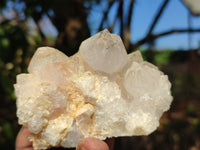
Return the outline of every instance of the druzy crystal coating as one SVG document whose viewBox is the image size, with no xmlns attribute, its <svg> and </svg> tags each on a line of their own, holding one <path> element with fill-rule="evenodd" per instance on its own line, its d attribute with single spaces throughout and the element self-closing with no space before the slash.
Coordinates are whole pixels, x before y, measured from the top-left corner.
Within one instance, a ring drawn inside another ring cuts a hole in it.
<svg viewBox="0 0 200 150">
<path fill-rule="evenodd" d="M 28 73 L 19 74 L 17 77 L 17 83 L 14 85 L 17 98 L 17 115 L 19 120 L 19 124 L 26 126 L 30 130 L 31 134 L 29 138 L 33 143 L 34 149 L 46 149 L 52 147 L 64 147 L 68 148 L 77 146 L 78 142 L 87 137 L 94 137 L 103 140 L 109 137 L 143 135 L 147 135 L 153 132 L 159 125 L 159 120 L 163 113 L 168 110 L 172 101 L 172 97 L 170 91 L 171 85 L 167 76 L 162 73 L 157 67 L 143 60 L 140 52 L 137 51 L 127 55 L 125 48 L 119 36 L 112 34 L 106 29 L 89 38 L 82 42 L 78 52 L 74 56 L 68 57 L 58 50 L 48 47 L 42 47 L 37 49 L 28 67 Z"/>
</svg>

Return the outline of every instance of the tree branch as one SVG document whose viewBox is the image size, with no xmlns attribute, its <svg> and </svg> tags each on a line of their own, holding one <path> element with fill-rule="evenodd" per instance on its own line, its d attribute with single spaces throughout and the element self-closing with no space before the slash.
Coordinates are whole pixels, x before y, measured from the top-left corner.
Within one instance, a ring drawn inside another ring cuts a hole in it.
<svg viewBox="0 0 200 150">
<path fill-rule="evenodd" d="M 51 46 L 51 45 L 49 41 L 42 31 L 40 26 L 39 26 L 38 22 L 34 22 L 36 23 L 36 28 L 42 40 L 46 46 Z"/>
<path fill-rule="evenodd" d="M 132 22 L 133 9 L 135 0 L 131 0 L 129 7 L 128 20 L 128 21 L 124 30 L 124 36 L 125 34 L 124 40 L 124 44 L 127 50 L 130 49 L 130 43 L 131 45 L 130 40 L 131 34 L 130 30 L 131 20 Z"/>
<path fill-rule="evenodd" d="M 118 0 L 120 1 L 119 4 L 119 17 L 121 22 L 120 23 L 120 35 L 123 41 L 124 37 L 124 28 L 123 15 L 123 0 Z"/>
<path fill-rule="evenodd" d="M 200 29 L 173 29 L 171 30 L 157 34 L 154 34 L 153 37 L 154 39 L 160 37 L 160 36 L 164 36 L 169 34 L 178 33 L 183 33 L 188 32 L 186 33 L 200 32 Z"/>
<path fill-rule="evenodd" d="M 109 26 L 109 31 L 112 32 L 116 24 L 118 18 L 120 14 L 119 8 L 120 10 L 120 8 L 119 5 L 116 11 L 117 13 L 113 22 L 112 25 Z"/>
<path fill-rule="evenodd" d="M 167 31 L 156 34 L 152 34 L 140 40 L 135 44 L 131 44 L 131 47 L 129 51 L 127 52 L 129 53 L 133 51 L 133 50 L 146 43 L 156 40 L 157 38 L 172 34 L 179 33 L 187 33 L 200 32 L 200 29 L 173 29 L 168 31 Z"/>
<path fill-rule="evenodd" d="M 103 24 L 104 22 L 107 18 L 109 11 L 113 4 L 114 4 L 115 0 L 111 0 L 113 1 L 109 1 L 108 8 L 104 13 L 103 18 L 100 25 L 98 30 L 101 31 L 103 28 Z"/>
<path fill-rule="evenodd" d="M 147 36 L 151 34 L 153 30 L 159 19 L 167 5 L 170 0 L 165 0 L 160 8 L 160 9 L 157 14 L 152 23 L 149 29 Z"/>
<path fill-rule="evenodd" d="M 133 11 L 133 8 L 135 0 L 131 0 L 130 5 L 128 16 L 128 22 L 127 27 L 130 28 L 131 20 L 132 15 Z"/>
</svg>

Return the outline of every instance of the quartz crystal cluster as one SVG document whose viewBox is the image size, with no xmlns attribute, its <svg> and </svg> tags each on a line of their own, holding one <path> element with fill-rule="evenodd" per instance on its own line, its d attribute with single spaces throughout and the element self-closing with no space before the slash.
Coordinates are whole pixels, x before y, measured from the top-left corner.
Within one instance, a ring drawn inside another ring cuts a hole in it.
<svg viewBox="0 0 200 150">
<path fill-rule="evenodd" d="M 83 41 L 79 48 L 79 52 L 72 57 L 68 57 L 61 52 L 53 48 L 47 47 L 38 48 L 31 61 L 28 68 L 29 73 L 19 74 L 17 77 L 17 83 L 14 85 L 17 98 L 17 115 L 19 120 L 19 124 L 26 126 L 30 130 L 31 134 L 29 140 L 33 142 L 34 149 L 46 149 L 52 147 L 75 147 L 79 141 L 87 137 L 94 137 L 103 140 L 109 137 L 143 135 L 147 135 L 153 132 L 159 125 L 159 120 L 163 113 L 169 109 L 172 99 L 170 92 L 171 85 L 166 75 L 159 71 L 157 67 L 143 60 L 139 51 L 127 55 L 125 48 L 119 36 L 112 34 L 106 29 Z"/>
</svg>

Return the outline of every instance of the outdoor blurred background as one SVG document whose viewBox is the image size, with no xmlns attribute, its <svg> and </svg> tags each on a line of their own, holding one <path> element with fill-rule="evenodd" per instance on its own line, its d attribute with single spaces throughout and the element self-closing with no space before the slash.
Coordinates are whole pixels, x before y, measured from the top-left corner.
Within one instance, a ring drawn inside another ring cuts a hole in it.
<svg viewBox="0 0 200 150">
<path fill-rule="evenodd" d="M 36 49 L 41 46 L 50 46 L 55 47 L 62 51 L 69 56 L 77 52 L 80 44 L 83 40 L 103 29 L 107 28 L 112 32 L 120 35 L 124 43 L 128 53 L 130 53 L 138 49 L 142 52 L 144 59 L 151 62 L 156 65 L 169 76 L 169 78 L 172 83 L 172 93 L 174 100 L 170 110 L 164 114 L 160 122 L 160 126 L 157 131 L 148 136 L 138 137 L 131 137 L 115 138 L 114 150 L 200 150 L 200 0 L 0 0 L 0 150 L 9 150 L 14 149 L 15 143 L 15 139 L 20 127 L 18 124 L 16 114 L 16 99 L 12 85 L 16 82 L 16 75 L 23 72 L 27 72 L 27 67 L 32 56 Z"/>
</svg>

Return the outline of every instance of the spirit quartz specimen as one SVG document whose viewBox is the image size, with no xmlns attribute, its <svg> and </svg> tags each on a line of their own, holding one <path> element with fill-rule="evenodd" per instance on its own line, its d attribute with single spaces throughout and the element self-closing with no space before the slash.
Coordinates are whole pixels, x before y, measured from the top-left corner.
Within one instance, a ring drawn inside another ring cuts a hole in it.
<svg viewBox="0 0 200 150">
<path fill-rule="evenodd" d="M 127 55 L 125 48 L 119 36 L 112 34 L 107 30 L 104 30 L 82 42 L 78 53 L 71 57 L 68 57 L 61 52 L 53 48 L 47 47 L 40 47 L 35 53 L 28 67 L 28 73 L 20 74 L 17 77 L 17 83 L 14 85 L 17 98 L 17 115 L 19 120 L 19 124 L 26 126 L 32 134 L 28 139 L 33 142 L 34 149 L 46 149 L 52 147 L 64 147 L 68 148 L 77 146 L 78 142 L 84 138 L 89 137 L 95 137 L 103 140 L 109 137 L 143 135 L 147 135 L 153 132 L 159 125 L 159 120 L 164 111 L 168 110 L 172 100 L 170 89 L 171 85 L 166 75 L 159 71 L 157 67 L 143 60 L 139 51 Z"/>
</svg>

